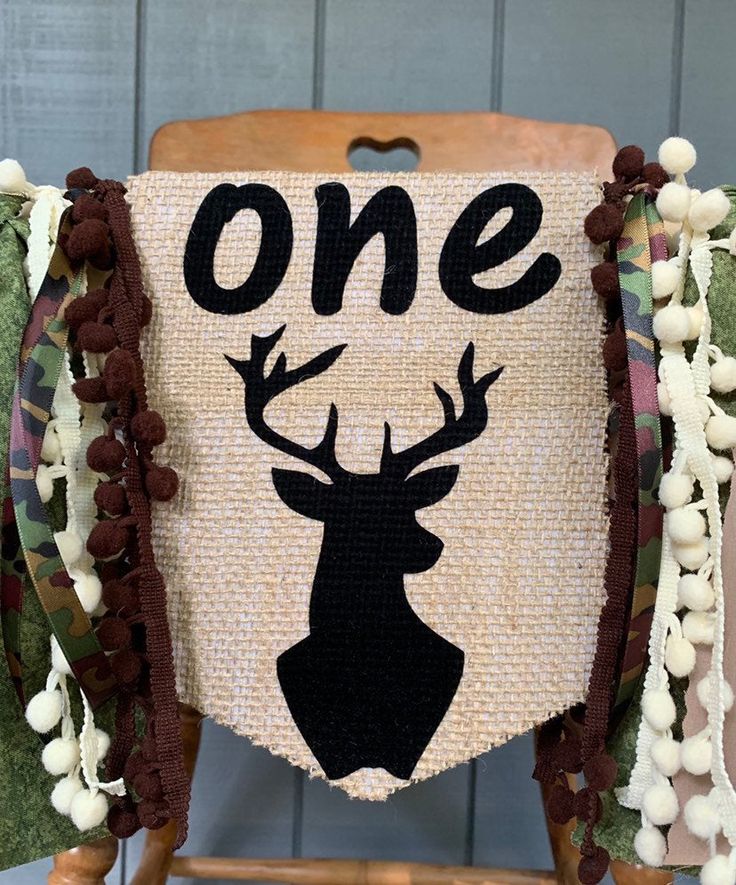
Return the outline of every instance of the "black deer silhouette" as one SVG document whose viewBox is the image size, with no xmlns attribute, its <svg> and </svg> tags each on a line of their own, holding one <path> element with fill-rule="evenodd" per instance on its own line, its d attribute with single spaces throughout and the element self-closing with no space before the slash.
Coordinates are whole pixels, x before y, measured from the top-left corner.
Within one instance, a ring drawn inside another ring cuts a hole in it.
<svg viewBox="0 0 736 885">
<path fill-rule="evenodd" d="M 421 622 L 406 598 L 403 575 L 430 570 L 442 554 L 443 542 L 418 523 L 414 512 L 442 500 L 454 486 L 459 470 L 458 465 L 440 466 L 410 475 L 421 463 L 479 438 L 487 423 L 486 391 L 502 372 L 502 367 L 473 380 L 473 343 L 469 343 L 459 363 L 458 378 L 463 400 L 463 412 L 457 417 L 452 397 L 436 383 L 435 390 L 445 413 L 443 426 L 423 440 L 399 452 L 392 451 L 390 426 L 386 423 L 379 473 L 355 474 L 339 465 L 335 451 L 339 414 L 332 403 L 323 438 L 313 449 L 291 440 L 269 426 L 263 415 L 268 404 L 285 390 L 327 371 L 347 345 L 338 345 L 289 371 L 282 351 L 267 377 L 264 365 L 286 327 L 266 337 L 252 336 L 250 359 L 242 361 L 226 357 L 244 381 L 246 419 L 253 432 L 268 445 L 322 471 L 332 482 L 328 485 L 308 473 L 272 468 L 273 483 L 280 498 L 296 513 L 324 523 L 323 541 L 313 584 L 309 614 L 310 634 L 277 658 L 278 679 L 295 723 L 329 779 L 339 779 L 362 767 L 383 768 L 398 778 L 408 779 L 451 703 L 462 676 L 465 653 Z M 446 588 L 448 604 L 452 605 L 453 587 Z"/>
</svg>

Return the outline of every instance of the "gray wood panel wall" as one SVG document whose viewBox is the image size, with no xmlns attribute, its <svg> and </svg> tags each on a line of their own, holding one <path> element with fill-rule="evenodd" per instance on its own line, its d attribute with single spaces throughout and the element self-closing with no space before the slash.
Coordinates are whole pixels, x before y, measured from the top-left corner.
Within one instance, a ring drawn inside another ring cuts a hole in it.
<svg viewBox="0 0 736 885">
<path fill-rule="evenodd" d="M 0 155 L 19 158 L 32 181 L 60 183 L 68 169 L 85 163 L 103 175 L 120 177 L 145 168 L 148 142 L 155 128 L 170 119 L 221 114 L 261 107 L 410 110 L 490 109 L 546 119 L 595 122 L 610 128 L 619 143 L 638 142 L 651 153 L 666 134 L 678 133 L 694 138 L 700 157 L 694 183 L 706 187 L 732 179 L 736 126 L 731 45 L 736 35 L 735 0 L 509 0 L 100 0 L 0 0 Z M 546 866 L 550 860 L 535 784 L 529 778 L 532 756 L 529 738 L 520 738 L 496 752 L 401 793 L 382 804 L 356 803 L 215 725 L 207 724 L 195 783 L 189 851 L 193 853 L 290 856 L 345 855 L 515 866 Z M 3 885 L 43 882 L 48 861 L 0 875 Z M 140 838 L 128 844 L 110 881 L 125 883 L 138 858 Z"/>
</svg>

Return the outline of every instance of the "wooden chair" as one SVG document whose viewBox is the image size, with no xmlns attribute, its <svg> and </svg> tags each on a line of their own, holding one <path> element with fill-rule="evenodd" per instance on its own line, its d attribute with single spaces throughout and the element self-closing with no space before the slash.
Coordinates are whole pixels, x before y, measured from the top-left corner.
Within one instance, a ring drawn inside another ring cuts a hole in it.
<svg viewBox="0 0 736 885">
<path fill-rule="evenodd" d="M 256 111 L 223 117 L 168 123 L 155 132 L 150 147 L 150 168 L 180 171 L 272 170 L 319 171 L 335 174 L 352 170 L 347 154 L 355 147 L 366 146 L 382 151 L 405 146 L 419 154 L 418 171 L 568 170 L 609 169 L 616 148 L 612 136 L 601 127 L 543 122 L 490 113 L 410 114 L 307 111 Z M 546 819 L 556 871 L 538 871 L 439 866 L 415 863 L 328 859 L 266 860 L 172 856 L 174 829 L 170 826 L 148 833 L 142 860 L 130 885 L 163 885 L 170 876 L 231 880 L 253 880 L 311 885 L 523 885 L 557 882 L 574 885 L 579 854 L 570 841 L 571 825 L 559 826 Z M 114 864 L 117 847 L 112 837 L 57 855 L 48 885 L 104 885 L 104 877 Z M 617 885 L 669 885 L 672 875 L 616 862 L 611 870 Z M 181 714 L 187 766 L 194 772 L 202 717 L 196 710 L 182 705 Z"/>
</svg>

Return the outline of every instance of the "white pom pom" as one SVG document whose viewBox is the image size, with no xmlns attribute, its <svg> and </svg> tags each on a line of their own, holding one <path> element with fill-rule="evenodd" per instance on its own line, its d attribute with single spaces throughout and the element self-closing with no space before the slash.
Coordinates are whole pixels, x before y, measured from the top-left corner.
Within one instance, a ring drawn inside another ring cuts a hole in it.
<svg viewBox="0 0 736 885">
<path fill-rule="evenodd" d="M 673 553 L 678 562 L 685 568 L 691 571 L 699 569 L 707 560 L 709 553 L 709 548 L 706 539 L 692 544 L 673 544 Z"/>
<path fill-rule="evenodd" d="M 84 832 L 102 824 L 107 815 L 108 805 L 104 794 L 100 792 L 93 794 L 88 789 L 84 789 L 75 795 L 72 801 L 70 810 L 72 821 L 79 830 Z"/>
<path fill-rule="evenodd" d="M 651 786 L 645 791 L 642 801 L 642 809 L 651 822 L 658 826 L 672 823 L 677 817 L 679 810 L 679 803 L 673 787 L 668 783 L 662 783 Z"/>
<path fill-rule="evenodd" d="M 695 649 L 689 640 L 683 637 L 678 637 L 671 634 L 667 639 L 665 651 L 665 664 L 669 672 L 675 677 L 680 678 L 687 676 L 691 673 L 694 668 L 696 659 Z"/>
<path fill-rule="evenodd" d="M 648 722 L 655 731 L 664 731 L 672 725 L 676 717 L 676 708 L 673 700 L 667 691 L 663 689 L 648 689 L 642 696 L 642 712 Z"/>
<path fill-rule="evenodd" d="M 691 202 L 690 190 L 687 185 L 668 181 L 661 189 L 656 200 L 656 207 L 663 220 L 670 222 L 679 223 L 683 221 L 687 215 Z"/>
<path fill-rule="evenodd" d="M 695 612 L 707 611 L 713 606 L 715 598 L 712 586 L 704 577 L 696 574 L 685 574 L 679 579 L 677 591 L 679 605 Z"/>
<path fill-rule="evenodd" d="M 703 538 L 707 527 L 703 516 L 697 509 L 680 507 L 672 510 L 667 514 L 666 525 L 668 534 L 674 543 L 689 544 L 695 543 Z"/>
<path fill-rule="evenodd" d="M 662 415 L 668 416 L 672 416 L 672 409 L 671 400 L 666 385 L 662 382 L 657 383 L 657 392 L 659 411 Z"/>
<path fill-rule="evenodd" d="M 681 749 L 681 757 L 682 767 L 688 772 L 694 775 L 703 775 L 707 773 L 711 770 L 712 757 L 712 746 L 710 740 L 702 736 L 697 735 L 686 739 L 682 742 Z"/>
<path fill-rule="evenodd" d="M 694 483 L 692 478 L 686 474 L 669 471 L 662 476 L 659 489 L 659 499 L 662 505 L 668 509 L 672 509 L 680 507 L 689 502 L 692 496 L 694 488 Z M 658 387 L 662 386 L 661 381 Z"/>
<path fill-rule="evenodd" d="M 721 829 L 720 817 L 714 804 L 707 796 L 697 795 L 690 798 L 683 808 L 683 815 L 687 829 L 696 836 L 704 840 L 708 840 L 716 835 Z"/>
<path fill-rule="evenodd" d="M 61 459 L 61 449 L 58 435 L 53 424 L 49 424 L 46 428 L 41 450 L 41 457 L 45 462 L 54 463 Z"/>
<path fill-rule="evenodd" d="M 682 626 L 683 635 L 692 643 L 697 644 L 712 645 L 714 640 L 715 620 L 715 614 L 707 611 L 690 611 L 683 617 Z"/>
<path fill-rule="evenodd" d="M 82 557 L 84 550 L 82 540 L 80 536 L 76 531 L 70 530 L 66 530 L 54 533 L 54 538 L 60 553 L 62 559 L 65 565 L 68 569 Z"/>
<path fill-rule="evenodd" d="M 729 393 L 736 389 L 736 358 L 729 356 L 725 356 L 717 361 L 711 366 L 710 383 L 711 388 L 718 393 Z"/>
<path fill-rule="evenodd" d="M 72 670 L 58 643 L 56 637 L 52 634 L 50 639 L 51 651 L 51 664 L 53 669 L 57 672 L 66 675 L 72 675 Z"/>
<path fill-rule="evenodd" d="M 48 503 L 51 499 L 53 495 L 54 485 L 53 479 L 48 468 L 44 463 L 38 465 L 36 476 L 36 485 L 42 503 Z"/>
<path fill-rule="evenodd" d="M 42 754 L 42 763 L 47 772 L 53 775 L 64 775 L 70 773 L 80 761 L 80 752 L 79 743 L 76 739 L 60 738 L 55 738 L 44 747 Z"/>
<path fill-rule="evenodd" d="M 710 447 L 714 449 L 732 449 L 736 444 L 736 418 L 733 418 L 729 415 L 711 415 L 705 427 L 705 437 Z"/>
<path fill-rule="evenodd" d="M 651 264 L 652 294 L 655 299 L 660 299 L 670 296 L 675 290 L 680 280 L 681 274 L 680 268 L 672 262 L 667 260 L 657 260 Z"/>
<path fill-rule="evenodd" d="M 696 687 L 696 693 L 699 701 L 703 707 L 707 709 L 709 705 L 710 685 L 711 674 L 709 674 L 699 681 Z M 721 694 L 725 712 L 729 712 L 733 706 L 734 699 L 733 692 L 728 682 L 723 681 Z"/>
<path fill-rule="evenodd" d="M 689 320 L 689 328 L 686 340 L 696 340 L 699 338 L 702 328 L 704 318 L 703 311 L 700 305 L 698 304 L 686 308 Z"/>
<path fill-rule="evenodd" d="M 730 200 L 720 188 L 714 188 L 703 193 L 694 200 L 688 212 L 688 219 L 692 227 L 698 231 L 708 231 L 714 228 L 724 220 L 730 211 Z"/>
<path fill-rule="evenodd" d="M 655 827 L 649 826 L 640 829 L 636 834 L 634 841 L 634 848 L 637 855 L 644 865 L 655 868 L 661 867 L 664 862 L 667 849 L 666 841 L 660 830 Z"/>
<path fill-rule="evenodd" d="M 689 331 L 690 323 L 686 308 L 678 304 L 669 304 L 656 313 L 653 319 L 653 330 L 656 337 L 664 343 L 673 344 L 684 341 Z"/>
<path fill-rule="evenodd" d="M 85 612 L 90 613 L 94 612 L 100 602 L 101 598 L 102 586 L 99 578 L 95 572 L 81 573 L 74 581 L 74 588 L 81 604 Z"/>
<path fill-rule="evenodd" d="M 97 738 L 98 760 L 102 761 L 107 754 L 111 741 L 110 736 L 104 731 L 100 729 L 95 729 Z"/>
<path fill-rule="evenodd" d="M 712 463 L 717 483 L 721 484 L 730 481 L 734 468 L 734 464 L 730 458 L 722 456 L 714 456 Z"/>
<path fill-rule="evenodd" d="M 71 810 L 71 805 L 74 798 L 83 788 L 82 782 L 78 776 L 68 776 L 59 781 L 54 788 L 51 795 L 51 804 L 58 813 L 68 816 Z"/>
<path fill-rule="evenodd" d="M 29 188 L 23 168 L 16 160 L 8 158 L 0 161 L 0 193 L 19 195 L 23 195 L 29 193 Z"/>
<path fill-rule="evenodd" d="M 26 708 L 25 715 L 29 725 L 35 731 L 42 734 L 50 731 L 59 723 L 62 712 L 62 697 L 60 692 L 56 690 L 43 690 L 30 699 Z"/>
<path fill-rule="evenodd" d="M 667 777 L 672 777 L 681 769 L 680 752 L 680 744 L 671 737 L 665 736 L 658 738 L 651 744 L 650 751 L 651 756 L 654 763 L 660 773 Z"/>
<path fill-rule="evenodd" d="M 726 855 L 715 855 L 706 862 L 701 869 L 700 874 L 700 885 L 736 885 L 736 866 Z"/>
<path fill-rule="evenodd" d="M 691 142 L 684 138 L 677 136 L 670 136 L 662 142 L 659 148 L 658 155 L 659 162 L 667 173 L 674 175 L 686 173 L 692 169 L 696 162 L 697 156 L 696 151 Z"/>
</svg>

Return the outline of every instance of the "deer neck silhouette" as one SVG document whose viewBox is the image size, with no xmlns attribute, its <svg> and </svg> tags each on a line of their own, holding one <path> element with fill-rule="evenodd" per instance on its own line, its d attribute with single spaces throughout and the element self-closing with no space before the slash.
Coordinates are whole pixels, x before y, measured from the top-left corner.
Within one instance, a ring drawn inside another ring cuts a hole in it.
<svg viewBox="0 0 736 885">
<path fill-rule="evenodd" d="M 473 380 L 473 344 L 469 343 L 459 363 L 458 378 L 464 410 L 458 417 L 452 397 L 436 383 L 434 388 L 444 411 L 444 424 L 427 438 L 400 452 L 392 451 L 390 426 L 386 423 L 380 470 L 375 474 L 356 474 L 341 467 L 334 452 L 339 418 L 334 403 L 330 407 L 325 435 L 314 448 L 306 447 L 278 433 L 264 421 L 265 407 L 284 390 L 328 370 L 346 345 L 335 346 L 295 369 L 287 370 L 285 353 L 280 353 L 269 376 L 265 375 L 265 362 L 286 328 L 282 327 L 267 337 L 252 336 L 249 360 L 227 358 L 245 384 L 245 414 L 251 430 L 268 445 L 322 471 L 331 482 L 326 483 L 308 473 L 272 468 L 273 483 L 280 498 L 293 511 L 324 524 L 323 540 L 310 598 L 310 634 L 277 658 L 278 680 L 296 725 L 329 779 L 339 779 L 362 767 L 381 767 L 398 778 L 408 779 L 455 695 L 463 670 L 464 652 L 430 629 L 411 608 L 404 589 L 404 575 L 426 571 L 440 559 L 444 543 L 417 522 L 416 511 L 435 504 L 451 492 L 460 471 L 457 465 L 441 466 L 411 474 L 420 464 L 478 438 L 487 425 L 486 391 L 502 372 L 501 368 Z"/>
</svg>

